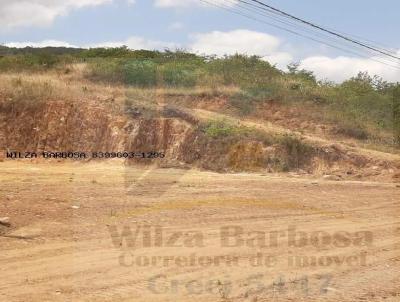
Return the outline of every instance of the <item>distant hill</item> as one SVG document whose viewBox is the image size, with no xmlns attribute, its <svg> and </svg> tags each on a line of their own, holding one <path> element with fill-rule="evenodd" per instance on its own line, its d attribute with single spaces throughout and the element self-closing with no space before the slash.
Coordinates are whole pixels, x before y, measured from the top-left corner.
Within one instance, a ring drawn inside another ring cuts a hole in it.
<svg viewBox="0 0 400 302">
<path fill-rule="evenodd" d="M 85 49 L 81 48 L 57 47 L 44 47 L 44 48 L 26 47 L 22 48 L 10 47 L 0 45 L 0 56 L 15 55 L 38 54 L 43 54 L 43 53 L 55 55 L 64 55 L 66 54 L 75 55 L 80 53 Z"/>
</svg>

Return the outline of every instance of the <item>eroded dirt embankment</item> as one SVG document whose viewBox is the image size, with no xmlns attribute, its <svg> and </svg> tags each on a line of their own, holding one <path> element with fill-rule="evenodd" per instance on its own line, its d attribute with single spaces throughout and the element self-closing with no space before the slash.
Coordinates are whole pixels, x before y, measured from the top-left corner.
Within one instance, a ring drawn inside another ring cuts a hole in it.
<svg viewBox="0 0 400 302">
<path fill-rule="evenodd" d="M 128 162 L 147 164 L 154 162 L 161 166 L 197 167 L 215 171 L 236 171 L 295 172 L 325 175 L 337 180 L 344 179 L 379 178 L 394 179 L 399 167 L 398 162 L 362 155 L 334 144 L 325 145 L 311 144 L 290 138 L 266 141 L 267 133 L 258 139 L 257 136 L 228 136 L 212 137 L 205 133 L 196 118 L 187 114 L 172 114 L 167 110 L 161 110 L 158 116 L 149 118 L 123 110 L 116 110 L 111 104 L 95 102 L 84 103 L 54 101 L 31 104 L 18 104 L 11 102 L 0 102 L 0 145 L 3 151 L 37 152 L 46 151 L 83 151 L 120 152 L 124 151 L 147 152 L 165 152 L 165 158 L 161 160 L 141 159 L 132 160 Z"/>
</svg>

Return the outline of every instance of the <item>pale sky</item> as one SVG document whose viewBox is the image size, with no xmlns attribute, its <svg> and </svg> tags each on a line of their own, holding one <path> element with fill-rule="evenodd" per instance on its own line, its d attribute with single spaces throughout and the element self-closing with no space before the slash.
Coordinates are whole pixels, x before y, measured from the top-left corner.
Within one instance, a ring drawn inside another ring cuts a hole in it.
<svg viewBox="0 0 400 302">
<path fill-rule="evenodd" d="M 359 71 L 368 71 L 372 74 L 377 74 L 391 81 L 400 81 L 400 70 L 378 63 L 382 58 L 366 52 L 364 58 L 305 39 L 269 25 L 245 18 L 214 7 L 202 5 L 199 0 L 13 0 L 0 0 L 0 44 L 19 47 L 28 46 L 77 46 L 82 47 L 126 45 L 134 49 L 146 49 L 183 48 L 201 54 L 214 54 L 219 55 L 241 53 L 260 56 L 283 69 L 290 62 L 301 61 L 304 68 L 314 71 L 318 77 L 336 81 L 340 81 L 354 75 Z M 265 2 L 295 15 L 332 29 L 376 42 L 400 55 L 400 36 L 398 35 L 400 2 L 395 0 L 383 0 L 379 2 L 368 0 L 338 0 L 332 1 L 300 0 L 262 0 Z M 206 0 L 215 3 L 229 5 L 237 10 L 236 0 Z M 272 21 L 264 17 L 257 16 L 268 22 Z M 400 66 L 399 62 L 390 64 Z"/>
</svg>

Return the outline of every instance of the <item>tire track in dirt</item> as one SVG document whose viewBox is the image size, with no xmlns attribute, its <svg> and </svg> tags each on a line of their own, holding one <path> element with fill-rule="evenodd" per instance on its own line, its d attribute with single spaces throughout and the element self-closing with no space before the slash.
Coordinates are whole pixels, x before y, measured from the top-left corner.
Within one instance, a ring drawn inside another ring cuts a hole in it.
<svg viewBox="0 0 400 302">
<path fill-rule="evenodd" d="M 191 280 L 199 280 L 204 283 L 211 279 L 223 280 L 229 279 L 235 286 L 227 301 L 308 301 L 377 301 L 385 297 L 395 299 L 400 267 L 398 259 L 399 247 L 398 241 L 400 197 L 399 191 L 393 184 L 351 183 L 333 183 L 320 181 L 318 185 L 310 185 L 310 179 L 298 180 L 257 176 L 220 175 L 206 172 L 191 171 L 159 200 L 145 195 L 134 197 L 129 205 L 133 211 L 146 205 L 145 209 L 155 208 L 160 210 L 143 212 L 139 215 L 117 216 L 110 220 L 108 209 L 111 203 L 116 198 L 121 187 L 119 174 L 122 170 L 98 164 L 86 166 L 85 172 L 80 172 L 82 167 L 60 165 L 58 170 L 46 171 L 45 165 L 37 165 L 47 178 L 33 183 L 40 189 L 52 184 L 54 198 L 60 198 L 65 189 L 53 184 L 68 176 L 71 171 L 75 171 L 78 183 L 70 195 L 76 201 L 97 191 L 97 198 L 85 200 L 77 214 L 63 214 L 64 208 L 56 208 L 56 212 L 47 218 L 33 218 L 26 225 L 40 222 L 46 232 L 36 239 L 28 242 L 7 238 L 0 238 L 0 242 L 4 248 L 0 256 L 0 271 L 3 277 L 0 286 L 0 300 L 15 301 L 217 301 L 224 301 L 220 293 L 189 294 L 184 284 Z M 267 252 L 281 259 L 287 258 L 289 249 L 294 255 L 320 257 L 325 255 L 350 256 L 360 253 L 358 247 L 336 248 L 329 245 L 319 249 L 310 244 L 298 249 L 290 249 L 287 242 L 274 248 L 246 247 L 220 248 L 219 228 L 230 225 L 240 226 L 247 231 L 286 231 L 290 225 L 308 234 L 316 230 L 332 234 L 340 230 L 355 232 L 364 230 L 374 232 L 373 246 L 368 248 L 367 266 L 318 267 L 289 267 L 283 261 L 274 267 L 201 267 L 179 267 L 175 265 L 138 268 L 121 266 L 118 258 L 124 250 L 133 252 L 138 256 L 185 256 L 193 250 L 199 254 L 219 256 L 224 254 L 237 255 L 246 261 L 257 251 Z M 126 246 L 126 241 L 121 248 L 114 246 L 107 228 L 107 224 L 116 224 L 120 231 L 123 224 L 133 228 L 138 225 L 165 225 L 169 231 L 197 230 L 206 235 L 206 245 L 204 249 L 156 247 L 146 248 L 141 243 L 133 250 Z M 293 292 L 272 296 L 270 289 L 254 294 L 248 292 L 247 278 L 258 273 L 266 275 L 264 282 L 268 285 L 282 274 L 289 280 L 307 274 L 314 286 L 310 296 L 304 297 Z M 149 290 L 149 279 L 160 274 L 165 274 L 168 278 L 157 283 L 157 287 L 171 286 L 170 281 L 177 280 L 183 284 L 177 292 L 169 291 L 165 294 L 155 294 Z M 97 173 L 109 173 L 111 186 L 101 187 L 83 179 L 90 179 Z M 325 295 L 315 293 L 322 281 L 318 276 L 331 273 L 334 281 Z M 8 183 L 6 187 L 7 193 L 11 193 L 25 185 L 21 183 Z M 51 232 L 60 233 L 69 227 L 72 231 L 60 237 L 53 236 Z M 163 181 L 167 170 L 155 170 L 160 176 L 159 181 Z M 40 207 L 50 207 L 54 200 L 39 203 Z M 245 198 L 259 201 L 255 203 L 237 202 Z M 157 183 L 149 183 L 147 188 L 157 187 Z M 30 205 L 26 203 L 24 211 L 29 212 Z M 289 206 L 275 206 L 280 202 Z M 210 186 L 214 189 L 210 192 L 206 189 Z M 31 200 L 39 200 L 40 194 Z M 47 223 L 55 229 L 46 228 Z M 118 208 L 122 203 L 114 202 Z M 164 208 L 164 204 L 175 206 Z M 186 202 L 184 207 L 176 206 Z"/>
</svg>

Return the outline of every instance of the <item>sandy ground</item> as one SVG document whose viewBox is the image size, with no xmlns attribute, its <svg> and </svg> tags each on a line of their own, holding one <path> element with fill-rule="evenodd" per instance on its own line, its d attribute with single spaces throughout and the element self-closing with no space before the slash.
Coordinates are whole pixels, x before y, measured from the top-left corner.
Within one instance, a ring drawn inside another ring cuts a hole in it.
<svg viewBox="0 0 400 302">
<path fill-rule="evenodd" d="M 336 182 L 278 175 L 232 174 L 218 174 L 193 170 L 153 169 L 149 167 L 126 167 L 117 162 L 87 163 L 36 163 L 4 161 L 0 165 L 0 217 L 11 217 L 11 227 L 0 226 L 0 301 L 256 301 L 400 301 L 400 187 L 392 183 L 352 182 Z"/>
</svg>

